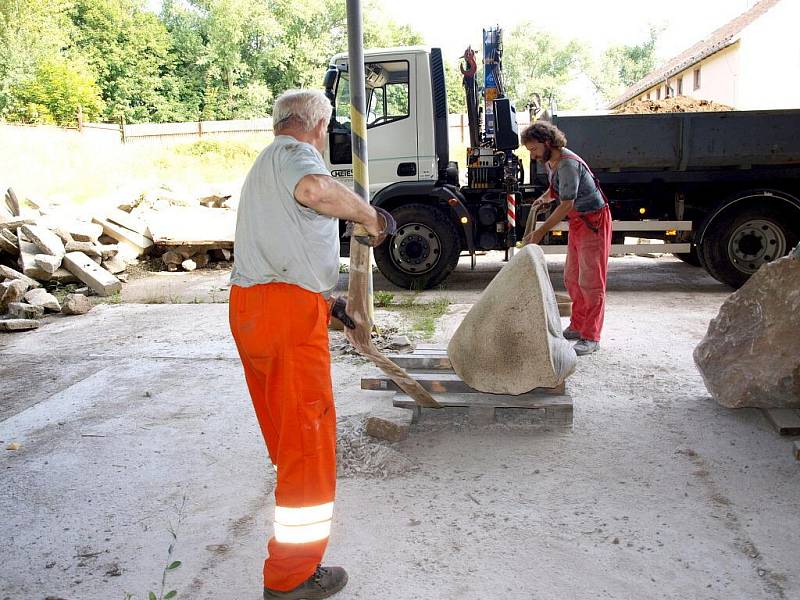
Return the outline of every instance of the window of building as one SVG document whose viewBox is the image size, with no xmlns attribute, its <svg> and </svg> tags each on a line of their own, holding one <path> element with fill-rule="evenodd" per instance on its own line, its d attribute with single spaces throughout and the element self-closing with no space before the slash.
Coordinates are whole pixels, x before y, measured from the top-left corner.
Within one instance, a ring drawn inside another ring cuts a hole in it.
<svg viewBox="0 0 800 600">
<path fill-rule="evenodd" d="M 701 71 L 699 67 L 695 69 L 694 68 L 693 77 L 693 88 L 694 90 L 698 90 L 700 88 L 701 84 Z"/>
<path fill-rule="evenodd" d="M 683 95 L 683 78 L 682 76 L 677 79 L 677 93 L 678 97 Z"/>
<path fill-rule="evenodd" d="M 659 100 L 661 99 L 661 87 L 659 86 L 656 91 L 656 99 Z"/>
</svg>

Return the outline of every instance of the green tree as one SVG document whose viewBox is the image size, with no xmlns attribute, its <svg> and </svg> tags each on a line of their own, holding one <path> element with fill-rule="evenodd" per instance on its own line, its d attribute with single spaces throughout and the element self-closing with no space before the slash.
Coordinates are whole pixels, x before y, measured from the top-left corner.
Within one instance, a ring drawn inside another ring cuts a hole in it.
<svg viewBox="0 0 800 600">
<path fill-rule="evenodd" d="M 457 114 L 466 113 L 466 102 L 465 91 L 463 83 L 463 76 L 459 68 L 459 63 L 452 64 L 445 61 L 445 80 L 448 108 L 449 114 Z"/>
<path fill-rule="evenodd" d="M 72 29 L 72 24 L 65 12 L 71 7 L 71 0 L 1 0 L 0 5 L 0 118 L 6 116 L 14 101 L 14 90 L 35 77 L 38 66 L 45 60 L 52 60 L 69 46 Z"/>
<path fill-rule="evenodd" d="M 87 66 L 78 60 L 58 56 L 44 59 L 38 67 L 34 78 L 12 88 L 14 99 L 9 108 L 9 119 L 31 123 L 53 123 L 61 125 L 75 124 L 79 107 L 87 119 L 94 119 L 100 116 L 104 105 L 100 95 L 100 90 Z"/>
<path fill-rule="evenodd" d="M 566 93 L 565 87 L 580 71 L 585 50 L 582 44 L 575 40 L 563 41 L 528 22 L 520 24 L 511 31 L 504 40 L 503 71 L 506 93 L 516 105 L 518 110 L 523 110 L 536 92 L 544 99 L 553 99 L 561 108 L 573 108 L 578 101 Z"/>
<path fill-rule="evenodd" d="M 619 96 L 628 87 L 644 77 L 656 66 L 656 47 L 658 39 L 662 30 L 654 26 L 650 26 L 648 38 L 640 44 L 632 45 L 613 45 L 606 49 L 599 63 L 588 60 L 584 69 L 600 95 L 608 102 Z"/>
<path fill-rule="evenodd" d="M 141 0 L 75 0 L 70 15 L 75 26 L 73 46 L 95 70 L 106 106 L 105 117 L 112 120 L 123 114 L 128 122 L 185 120 L 191 113 L 180 101 L 180 83 L 174 70 L 171 38 L 166 28 L 156 15 L 144 10 Z"/>
</svg>

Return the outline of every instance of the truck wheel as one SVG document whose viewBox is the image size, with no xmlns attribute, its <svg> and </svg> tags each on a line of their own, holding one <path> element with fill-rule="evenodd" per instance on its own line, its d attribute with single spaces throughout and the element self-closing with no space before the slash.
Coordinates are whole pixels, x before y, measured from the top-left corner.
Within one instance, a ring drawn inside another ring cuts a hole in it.
<svg viewBox="0 0 800 600">
<path fill-rule="evenodd" d="M 698 256 L 696 246 L 692 246 L 690 252 L 686 253 L 674 253 L 673 256 L 686 263 L 693 266 L 697 267 L 701 266 Z"/>
<path fill-rule="evenodd" d="M 791 219 L 788 215 L 777 210 L 751 207 L 740 211 L 730 210 L 711 223 L 704 235 L 702 243 L 698 247 L 698 253 L 701 263 L 714 278 L 735 288 L 741 287 L 762 265 L 784 256 L 797 243 L 800 232 L 796 229 L 791 229 L 788 223 Z"/>
<path fill-rule="evenodd" d="M 435 286 L 444 280 L 456 266 L 461 252 L 461 241 L 457 228 L 445 212 L 433 206 L 421 204 L 408 204 L 391 211 L 397 223 L 397 233 L 374 250 L 375 261 L 381 273 L 390 281 L 399 287 L 409 289 L 427 289 Z"/>
</svg>

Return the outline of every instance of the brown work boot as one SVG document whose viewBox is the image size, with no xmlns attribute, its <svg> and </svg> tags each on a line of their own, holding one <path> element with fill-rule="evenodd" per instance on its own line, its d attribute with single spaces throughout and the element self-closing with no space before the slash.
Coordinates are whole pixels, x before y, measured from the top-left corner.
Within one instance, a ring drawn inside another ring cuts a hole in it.
<svg viewBox="0 0 800 600">
<path fill-rule="evenodd" d="M 337 593 L 346 585 L 348 578 L 346 571 L 340 567 L 323 567 L 319 565 L 314 573 L 304 582 L 292 590 L 286 591 L 271 590 L 265 587 L 263 595 L 264 599 L 301 600 L 315 600 L 327 598 Z"/>
</svg>

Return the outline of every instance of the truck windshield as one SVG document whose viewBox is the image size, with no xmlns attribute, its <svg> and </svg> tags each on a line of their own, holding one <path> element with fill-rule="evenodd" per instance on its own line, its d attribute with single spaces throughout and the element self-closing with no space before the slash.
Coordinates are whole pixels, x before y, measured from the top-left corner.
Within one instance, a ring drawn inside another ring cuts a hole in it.
<svg viewBox="0 0 800 600">
<path fill-rule="evenodd" d="M 370 62 L 365 65 L 367 91 L 367 127 L 371 128 L 408 117 L 409 113 L 409 67 L 407 61 Z M 350 90 L 348 72 L 340 72 L 336 91 L 335 114 L 335 127 L 350 128 Z"/>
</svg>

